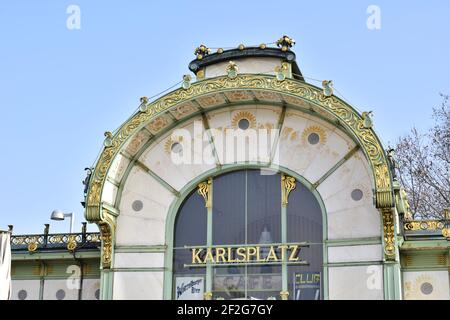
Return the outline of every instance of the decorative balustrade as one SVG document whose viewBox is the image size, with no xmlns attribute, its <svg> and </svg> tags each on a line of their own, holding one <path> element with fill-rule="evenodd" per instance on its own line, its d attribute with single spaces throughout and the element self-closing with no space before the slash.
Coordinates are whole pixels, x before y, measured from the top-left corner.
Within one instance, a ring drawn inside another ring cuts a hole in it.
<svg viewBox="0 0 450 320">
<path fill-rule="evenodd" d="M 69 233 L 67 234 L 42 234 L 20 235 L 15 235 L 11 236 L 11 248 L 13 252 L 24 251 L 34 252 L 38 250 L 57 250 L 66 249 L 70 251 L 74 251 L 78 249 L 93 249 L 98 248 L 101 244 L 100 233 Z"/>
</svg>

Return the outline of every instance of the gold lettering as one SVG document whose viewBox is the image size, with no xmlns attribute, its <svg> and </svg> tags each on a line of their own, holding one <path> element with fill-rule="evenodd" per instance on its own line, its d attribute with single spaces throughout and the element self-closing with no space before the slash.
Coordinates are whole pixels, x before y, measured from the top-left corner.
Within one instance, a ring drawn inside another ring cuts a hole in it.
<svg viewBox="0 0 450 320">
<path fill-rule="evenodd" d="M 271 246 L 268 254 L 266 260 L 268 262 L 272 259 L 274 261 L 278 261 L 278 258 L 276 254 L 275 250 L 273 246 Z"/>
<path fill-rule="evenodd" d="M 237 260 L 235 259 L 230 258 L 232 257 L 232 248 L 230 247 L 226 248 L 228 249 L 228 261 L 226 262 L 230 263 L 237 262 Z"/>
<path fill-rule="evenodd" d="M 285 261 L 286 251 L 288 247 L 287 245 L 281 245 L 277 247 L 280 249 L 281 249 L 281 261 Z"/>
<path fill-rule="evenodd" d="M 205 258 L 203 263 L 208 263 L 209 260 L 212 263 L 214 263 L 214 257 L 212 253 L 211 248 L 207 248 L 207 250 Z"/>
<path fill-rule="evenodd" d="M 219 263 L 220 260 L 222 260 L 222 262 L 226 263 L 225 252 L 225 248 L 219 247 L 220 248 L 216 248 L 216 263 Z"/>
<path fill-rule="evenodd" d="M 237 250 L 237 255 L 243 259 L 238 259 L 235 261 L 240 262 L 246 262 L 246 248 L 244 247 L 239 247 Z"/>
<path fill-rule="evenodd" d="M 192 249 L 192 264 L 202 263 L 201 258 L 200 260 L 199 254 L 201 253 L 202 249 Z"/>
<path fill-rule="evenodd" d="M 256 247 L 257 252 L 256 253 L 256 261 L 259 262 L 263 262 L 266 261 L 262 258 L 261 258 L 260 252 L 261 254 L 261 247 L 257 246 L 259 247 Z"/>
<path fill-rule="evenodd" d="M 250 257 L 256 255 L 256 247 L 248 247 L 247 250 L 247 262 L 249 262 L 251 260 Z"/>
<path fill-rule="evenodd" d="M 292 245 L 288 247 L 291 249 L 291 253 L 289 259 L 289 261 L 298 261 L 299 259 L 297 251 L 301 251 L 300 250 L 298 245 Z"/>
</svg>

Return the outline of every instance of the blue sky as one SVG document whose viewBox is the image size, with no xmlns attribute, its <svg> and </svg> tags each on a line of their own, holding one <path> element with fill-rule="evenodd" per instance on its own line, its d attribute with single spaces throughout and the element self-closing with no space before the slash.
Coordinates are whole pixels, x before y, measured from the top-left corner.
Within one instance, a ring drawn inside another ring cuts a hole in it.
<svg viewBox="0 0 450 320">
<path fill-rule="evenodd" d="M 84 219 L 81 205 L 85 167 L 92 165 L 102 145 L 104 131 L 116 129 L 137 107 L 141 96 L 151 96 L 181 80 L 182 75 L 188 72 L 188 63 L 194 58 L 193 51 L 200 42 L 212 47 L 234 47 L 241 43 L 249 45 L 275 41 L 285 33 L 298 41 L 294 48 L 300 68 L 306 77 L 333 80 L 335 87 L 349 102 L 360 110 L 374 110 L 375 129 L 386 145 L 415 126 L 423 130 L 431 125 L 431 109 L 440 103 L 439 92 L 450 93 L 450 18 L 450 2 L 446 1 L 257 1 L 80 1 L 11 1 L 0 1 L 0 84 L 1 134 L 0 229 L 6 229 L 8 224 L 13 224 L 15 233 L 40 233 L 54 208 L 76 212 L 76 230 Z M 66 27 L 67 7 L 73 3 L 81 9 L 81 30 L 70 30 Z M 366 25 L 368 5 L 378 5 L 381 11 L 381 30 L 369 30 Z M 51 223 L 51 232 L 66 232 L 69 227 L 67 222 Z"/>
</svg>

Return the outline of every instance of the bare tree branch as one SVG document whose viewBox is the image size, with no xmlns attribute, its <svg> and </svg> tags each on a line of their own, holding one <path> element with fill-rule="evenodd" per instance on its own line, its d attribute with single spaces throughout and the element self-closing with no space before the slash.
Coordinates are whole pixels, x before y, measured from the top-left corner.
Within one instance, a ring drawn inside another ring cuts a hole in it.
<svg viewBox="0 0 450 320">
<path fill-rule="evenodd" d="M 411 210 L 414 219 L 418 219 L 443 218 L 444 209 L 449 207 L 450 199 L 450 96 L 441 94 L 443 101 L 439 107 L 433 108 L 433 112 L 434 126 L 425 134 L 420 133 L 416 128 L 412 128 L 411 133 L 398 139 L 395 149 L 396 153 L 396 162 L 397 176 L 401 184 L 407 192 Z"/>
</svg>

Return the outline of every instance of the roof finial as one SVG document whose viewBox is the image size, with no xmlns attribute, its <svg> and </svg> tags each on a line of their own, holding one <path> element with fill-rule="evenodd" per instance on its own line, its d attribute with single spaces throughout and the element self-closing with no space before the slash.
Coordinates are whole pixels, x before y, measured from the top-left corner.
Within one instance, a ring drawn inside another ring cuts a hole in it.
<svg viewBox="0 0 450 320">
<path fill-rule="evenodd" d="M 194 53 L 197 57 L 197 59 L 201 60 L 203 57 L 211 53 L 211 50 L 208 48 L 203 44 L 202 43 L 199 47 L 198 46 L 194 52 Z"/>
<path fill-rule="evenodd" d="M 276 43 L 279 48 L 280 46 L 282 51 L 286 51 L 292 47 L 294 44 L 295 46 L 295 40 L 286 35 L 283 35 Z"/>
</svg>

